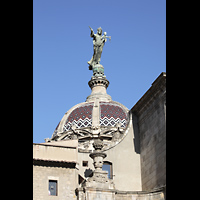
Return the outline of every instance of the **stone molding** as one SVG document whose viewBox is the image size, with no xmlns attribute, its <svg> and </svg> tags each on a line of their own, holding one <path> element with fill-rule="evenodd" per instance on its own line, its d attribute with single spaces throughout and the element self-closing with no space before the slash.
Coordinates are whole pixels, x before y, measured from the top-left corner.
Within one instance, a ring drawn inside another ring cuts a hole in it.
<svg viewBox="0 0 200 200">
<path fill-rule="evenodd" d="M 104 77 L 92 77 L 90 81 L 89 80 L 88 84 L 91 89 L 96 86 L 102 86 L 106 87 L 106 90 L 109 85 L 109 81 Z"/>
<path fill-rule="evenodd" d="M 147 91 L 133 107 L 131 110 L 133 113 L 137 115 L 147 108 L 155 99 L 160 93 L 166 93 L 166 73 L 164 72 L 162 72 L 158 77 L 152 84 L 152 85 Z"/>
</svg>

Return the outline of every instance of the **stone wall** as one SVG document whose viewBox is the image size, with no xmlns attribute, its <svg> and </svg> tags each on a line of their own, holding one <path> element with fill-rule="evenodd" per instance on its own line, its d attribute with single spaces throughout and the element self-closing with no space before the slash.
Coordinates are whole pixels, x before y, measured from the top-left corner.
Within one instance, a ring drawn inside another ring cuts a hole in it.
<svg viewBox="0 0 200 200">
<path fill-rule="evenodd" d="M 160 188 L 154 191 L 149 192 L 137 191 L 123 191 L 108 189 L 90 188 L 79 188 L 77 191 L 77 200 L 165 200 L 165 188 Z"/>
<path fill-rule="evenodd" d="M 74 140 L 70 142 L 66 141 L 54 143 L 45 143 L 33 144 L 33 200 L 51 199 L 64 200 L 68 199 L 73 200 L 77 199 L 75 192 L 75 190 L 78 186 L 78 177 L 77 160 L 78 156 L 77 152 L 78 142 Z M 49 180 L 57 181 L 57 196 L 49 195 Z"/>
<path fill-rule="evenodd" d="M 76 140 L 72 140 L 68 141 L 60 141 L 56 142 L 38 143 L 40 144 L 34 143 L 33 146 L 33 158 L 37 159 L 48 160 L 61 161 L 65 161 L 72 162 L 70 161 L 76 162 L 78 158 L 78 141 Z"/>
<path fill-rule="evenodd" d="M 143 191 L 150 190 L 166 185 L 166 93 L 165 80 L 166 74 L 162 73 L 153 83 L 151 87 L 136 104 L 131 110 L 133 114 L 134 131 L 137 136 L 139 142 L 141 159 L 141 166 L 142 188 Z"/>
<path fill-rule="evenodd" d="M 64 200 L 65 199 L 76 200 L 75 189 L 77 186 L 76 182 L 78 181 L 77 178 L 78 180 L 77 170 L 71 166 L 69 167 L 65 166 L 65 167 L 49 165 L 47 162 L 45 164 L 39 163 L 43 161 L 39 161 L 38 163 L 34 163 L 33 168 L 33 200 L 52 199 Z M 57 196 L 50 196 L 49 193 L 49 180 L 56 180 L 57 182 Z"/>
<path fill-rule="evenodd" d="M 116 192 L 115 199 L 116 200 L 163 200 L 165 199 L 163 190 L 157 190 L 159 191 L 149 192 L 119 192 L 121 191 Z"/>
</svg>

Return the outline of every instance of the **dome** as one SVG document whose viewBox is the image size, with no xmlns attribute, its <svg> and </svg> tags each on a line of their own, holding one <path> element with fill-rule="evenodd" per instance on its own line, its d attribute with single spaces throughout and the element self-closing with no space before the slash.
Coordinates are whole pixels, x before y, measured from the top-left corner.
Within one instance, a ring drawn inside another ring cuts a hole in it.
<svg viewBox="0 0 200 200">
<path fill-rule="evenodd" d="M 118 102 L 114 101 L 96 101 L 94 102 L 86 102 L 78 104 L 73 107 L 67 112 L 65 114 L 57 126 L 52 136 L 51 140 L 54 141 L 65 140 L 70 139 L 74 139 L 78 138 L 80 144 L 79 147 L 84 143 L 85 146 L 78 149 L 87 150 L 86 146 L 93 148 L 88 143 L 92 141 L 92 138 L 96 135 L 101 135 L 106 139 L 105 144 L 106 148 L 106 144 L 111 147 L 111 142 L 121 140 L 125 134 L 123 134 L 127 128 L 129 120 L 129 110 L 123 105 Z"/>
<path fill-rule="evenodd" d="M 90 103 L 85 102 L 87 103 L 82 103 L 75 106 L 68 111 L 61 121 L 63 123 L 59 123 L 54 132 L 52 136 L 55 137 L 58 132 L 63 132 L 72 130 L 72 127 L 76 127 L 74 128 L 79 129 L 87 128 L 92 126 L 93 116 L 93 112 L 94 102 L 88 102 Z M 97 111 L 99 115 L 98 117 L 99 119 L 99 123 L 100 127 L 114 127 L 118 124 L 119 124 L 121 128 L 126 128 L 128 120 L 128 109 L 124 106 L 121 104 L 117 102 L 112 101 L 110 102 L 99 102 L 99 112 Z"/>
<path fill-rule="evenodd" d="M 103 140 L 104 144 L 103 150 L 106 150 L 114 146 L 123 140 L 126 135 L 128 131 L 129 117 L 129 110 L 125 106 L 118 102 L 112 100 L 111 96 L 107 94 L 106 90 L 109 85 L 109 82 L 103 74 L 94 73 L 91 79 L 88 83 L 91 89 L 91 94 L 87 97 L 85 102 L 76 105 L 66 112 L 53 133 L 51 139 L 47 138 L 46 142 L 66 140 L 78 139 L 78 147 L 79 151 L 85 152 L 89 152 L 94 150 L 92 145 L 95 138 L 100 138 Z"/>
<path fill-rule="evenodd" d="M 83 128 L 92 126 L 92 116 L 93 104 L 95 103 L 87 103 L 83 105 L 79 105 L 79 106 L 74 108 L 68 116 L 65 122 L 63 127 L 63 131 L 67 131 L 72 130 L 72 125 L 74 125 L 78 128 Z"/>
<path fill-rule="evenodd" d="M 118 125 L 116 124 L 120 124 L 120 127 L 126 128 L 128 120 L 128 112 L 127 114 L 128 109 L 123 106 L 123 105 L 113 101 L 111 102 L 100 102 L 100 126 L 113 126 L 111 127 Z"/>
</svg>

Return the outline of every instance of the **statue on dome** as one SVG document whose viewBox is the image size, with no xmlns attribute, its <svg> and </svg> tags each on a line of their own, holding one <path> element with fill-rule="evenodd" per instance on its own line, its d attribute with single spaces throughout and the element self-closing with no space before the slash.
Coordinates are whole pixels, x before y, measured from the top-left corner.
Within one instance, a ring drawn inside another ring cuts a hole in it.
<svg viewBox="0 0 200 200">
<path fill-rule="evenodd" d="M 93 70 L 94 66 L 98 64 L 100 64 L 101 55 L 103 50 L 104 45 L 107 40 L 106 38 L 110 38 L 108 39 L 111 40 L 111 36 L 107 36 L 107 34 L 105 31 L 102 37 L 102 29 L 100 26 L 97 30 L 97 32 L 95 35 L 93 30 L 89 25 L 90 31 L 91 29 L 90 37 L 94 38 L 93 39 L 93 48 L 94 52 L 92 57 L 90 61 L 86 62 L 89 64 L 89 70 Z"/>
</svg>

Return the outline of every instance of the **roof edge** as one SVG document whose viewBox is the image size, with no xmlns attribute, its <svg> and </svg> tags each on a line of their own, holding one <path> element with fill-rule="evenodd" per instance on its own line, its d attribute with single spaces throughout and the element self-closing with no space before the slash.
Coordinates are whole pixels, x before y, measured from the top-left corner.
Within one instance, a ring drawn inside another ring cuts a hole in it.
<svg viewBox="0 0 200 200">
<path fill-rule="evenodd" d="M 165 86 L 166 82 L 166 72 L 162 72 L 153 82 L 151 85 L 151 86 L 145 93 L 138 101 L 130 110 L 133 114 L 133 112 L 137 114 L 145 105 L 151 101 L 152 97 L 154 97 L 157 93 L 158 90 L 163 90 Z"/>
</svg>

